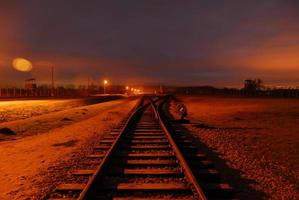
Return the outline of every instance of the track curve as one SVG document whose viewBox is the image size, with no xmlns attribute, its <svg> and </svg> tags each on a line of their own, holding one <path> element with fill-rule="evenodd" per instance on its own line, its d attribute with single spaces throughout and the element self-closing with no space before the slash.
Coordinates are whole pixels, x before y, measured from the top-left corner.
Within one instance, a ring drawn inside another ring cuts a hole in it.
<svg viewBox="0 0 299 200">
<path fill-rule="evenodd" d="M 165 199 L 198 199 L 202 200 L 211 199 L 233 199 L 231 188 L 227 185 L 220 183 L 217 178 L 218 174 L 206 166 L 205 156 L 198 153 L 195 147 L 190 145 L 189 141 L 169 129 L 166 122 L 167 119 L 161 115 L 162 106 L 166 98 L 160 98 L 152 99 L 148 97 L 143 97 L 126 121 L 122 124 L 120 129 L 112 132 L 94 148 L 94 154 L 89 156 L 90 160 L 90 165 L 98 163 L 95 168 L 78 170 L 72 172 L 74 176 L 78 176 L 89 177 L 82 183 L 70 183 L 58 185 L 54 193 L 51 194 L 51 200 L 74 199 L 80 200 L 103 199 L 126 200 Z"/>
</svg>

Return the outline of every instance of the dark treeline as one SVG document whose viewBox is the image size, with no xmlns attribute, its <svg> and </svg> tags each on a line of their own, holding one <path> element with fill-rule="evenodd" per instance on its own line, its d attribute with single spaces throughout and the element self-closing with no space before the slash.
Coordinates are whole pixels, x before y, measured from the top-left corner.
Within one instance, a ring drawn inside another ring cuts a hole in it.
<svg viewBox="0 0 299 200">
<path fill-rule="evenodd" d="M 258 78 L 254 79 L 248 79 L 244 80 L 244 86 L 242 89 L 230 88 L 216 88 L 211 86 L 189 87 L 180 87 L 176 88 L 176 93 L 181 94 L 191 94 L 200 95 L 198 94 L 207 95 L 232 95 L 236 96 L 253 97 L 267 97 L 290 98 L 299 98 L 299 89 L 297 88 L 271 88 L 264 85 L 262 80 Z"/>
<path fill-rule="evenodd" d="M 299 89 L 287 89 L 269 88 L 258 90 L 251 90 L 244 88 L 240 89 L 230 88 L 217 88 L 209 86 L 202 86 L 200 87 L 177 87 L 175 91 L 176 94 L 205 95 L 231 95 L 235 96 L 254 97 L 268 97 L 289 98 L 299 98 Z"/>
</svg>

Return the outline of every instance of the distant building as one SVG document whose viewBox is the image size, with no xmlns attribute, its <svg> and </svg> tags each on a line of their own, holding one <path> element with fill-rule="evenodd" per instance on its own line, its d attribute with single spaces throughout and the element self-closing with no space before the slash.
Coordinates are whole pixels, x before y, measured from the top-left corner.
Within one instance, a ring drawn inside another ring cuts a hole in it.
<svg viewBox="0 0 299 200">
<path fill-rule="evenodd" d="M 25 82 L 25 88 L 28 89 L 36 89 L 37 88 L 36 79 L 32 78 L 28 79 L 26 79 Z"/>
</svg>

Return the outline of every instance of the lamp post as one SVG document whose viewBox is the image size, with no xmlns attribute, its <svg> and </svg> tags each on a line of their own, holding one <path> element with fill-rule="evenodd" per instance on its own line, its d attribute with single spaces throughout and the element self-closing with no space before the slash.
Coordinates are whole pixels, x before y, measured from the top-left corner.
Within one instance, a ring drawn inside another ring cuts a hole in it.
<svg viewBox="0 0 299 200">
<path fill-rule="evenodd" d="M 106 94 L 106 85 L 108 84 L 108 80 L 104 80 L 103 83 L 103 88 L 104 92 L 102 93 Z"/>
<path fill-rule="evenodd" d="M 125 87 L 126 91 L 125 94 L 129 95 L 129 91 L 130 87 L 128 86 Z"/>
</svg>

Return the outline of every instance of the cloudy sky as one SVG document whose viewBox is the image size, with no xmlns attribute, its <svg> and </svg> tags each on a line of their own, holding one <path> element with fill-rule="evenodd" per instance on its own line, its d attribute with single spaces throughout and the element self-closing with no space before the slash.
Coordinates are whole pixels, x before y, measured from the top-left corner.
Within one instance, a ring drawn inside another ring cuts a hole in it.
<svg viewBox="0 0 299 200">
<path fill-rule="evenodd" d="M 88 76 L 98 81 L 105 76 L 115 83 L 132 84 L 149 84 L 162 83 L 172 85 L 198 85 L 237 86 L 241 85 L 244 79 L 258 77 L 263 79 L 267 84 L 276 85 L 299 85 L 299 1 L 294 0 L 135 0 L 15 0 L 0 0 L 0 85 L 7 85 L 21 84 L 25 77 L 33 76 L 42 82 L 49 81 L 50 66 L 54 66 L 56 79 L 59 83 L 86 83 Z M 11 67 L 11 61 L 18 56 L 31 60 L 33 64 L 33 71 L 29 74 L 16 71 Z"/>
</svg>

